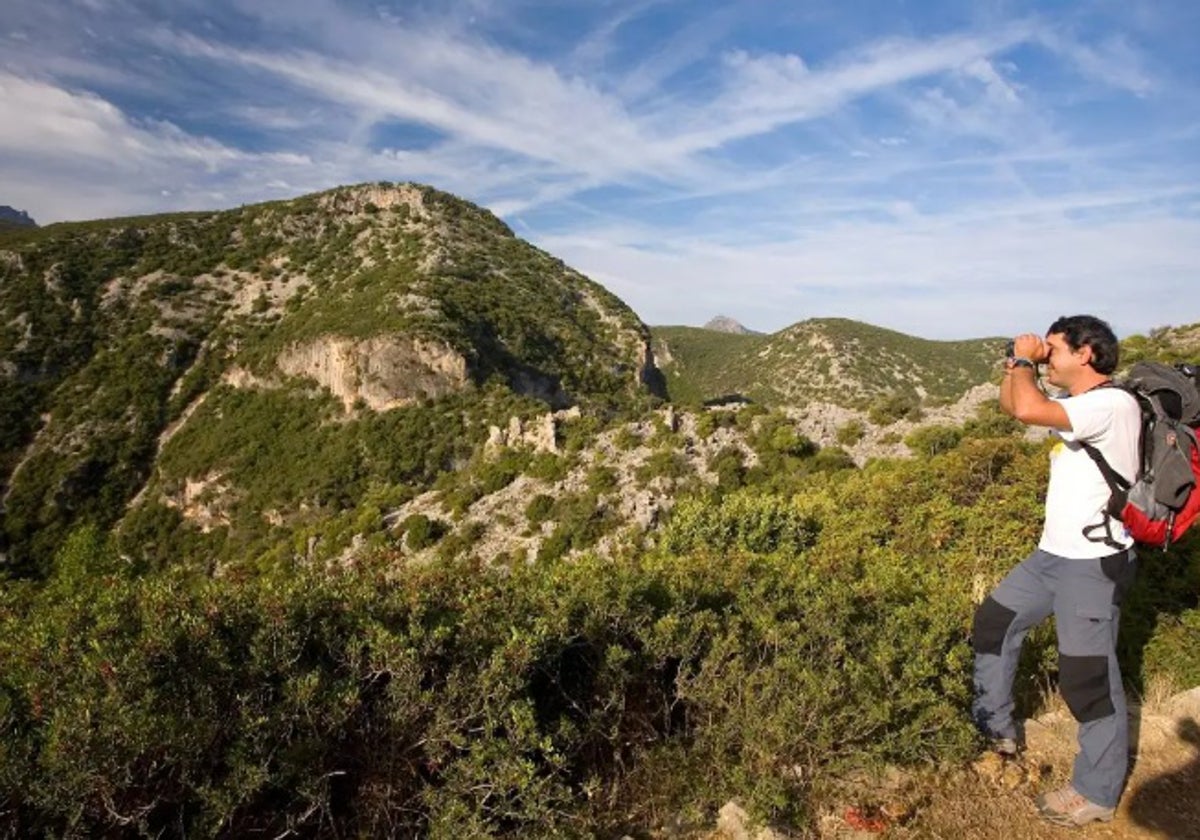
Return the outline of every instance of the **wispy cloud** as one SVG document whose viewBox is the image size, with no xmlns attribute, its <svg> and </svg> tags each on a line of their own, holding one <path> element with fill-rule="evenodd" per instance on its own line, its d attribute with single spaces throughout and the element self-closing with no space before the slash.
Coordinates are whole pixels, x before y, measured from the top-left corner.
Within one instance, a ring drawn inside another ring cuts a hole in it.
<svg viewBox="0 0 1200 840">
<path fill-rule="evenodd" d="M 1090 225 L 1002 217 L 988 224 L 932 228 L 920 220 L 914 224 L 843 224 L 788 243 L 724 248 L 693 239 L 648 240 L 649 231 L 601 229 L 593 235 L 550 237 L 544 244 L 629 299 L 640 300 L 644 317 L 654 323 L 702 323 L 718 310 L 755 328 L 773 330 L 805 317 L 848 316 L 933 338 L 958 338 L 1042 329 L 1056 315 L 1092 309 L 1127 334 L 1196 315 L 1179 311 L 1178 299 L 1191 288 L 1200 254 L 1200 220 L 1174 219 L 1161 215 L 1139 220 L 1112 220 Z M 1151 275 L 1160 294 L 1144 299 L 1137 292 Z M 645 286 L 632 278 L 655 277 L 657 282 Z M 654 249 L 628 243 L 655 241 Z"/>
<path fill-rule="evenodd" d="M 18 0 L 0 25 L 0 202 L 26 207 L 42 219 L 230 205 L 365 180 L 422 180 L 464 195 L 510 217 L 521 233 L 598 276 L 651 321 L 700 321 L 724 309 L 770 330 L 808 315 L 843 314 L 935 336 L 1004 331 L 1017 325 L 1019 307 L 1058 306 L 1083 288 L 1126 301 L 1119 322 L 1139 326 L 1159 316 L 1155 295 L 1119 296 L 1118 274 L 1137 275 L 1143 288 L 1169 288 L 1200 267 L 1194 206 L 1200 175 L 1185 92 L 1200 80 L 1170 29 L 1130 19 L 1116 6 L 1093 4 L 1085 13 L 1059 13 L 1020 0 L 985 18 L 897 8 L 877 15 L 838 6 L 798 17 L 733 4 L 719 9 L 690 0 L 613 0 L 600 5 L 524 0 L 351 4 L 331 0 L 186 0 L 153 9 L 135 0 Z M 971 306 L 981 314 L 939 315 L 938 305 Z M 1014 281 L 1030 289 L 1016 301 L 1004 297 Z"/>
<path fill-rule="evenodd" d="M 0 72 L 0 122 L 7 127 L 0 135 L 0 151 L 29 158 L 63 159 L 101 161 L 115 169 L 139 170 L 150 163 L 195 165 L 213 171 L 260 158 L 298 166 L 309 162 L 304 156 L 286 152 L 252 155 L 203 137 L 189 135 L 170 122 L 147 120 L 135 122 L 109 102 L 86 92 L 73 92 L 48 83 Z"/>
<path fill-rule="evenodd" d="M 1069 59 L 1077 70 L 1085 76 L 1104 84 L 1143 96 L 1155 90 L 1155 82 L 1147 70 L 1142 53 L 1134 48 L 1122 34 L 1111 35 L 1093 44 L 1082 43 L 1063 33 L 1051 30 L 1041 33 L 1040 40 L 1045 46 Z"/>
</svg>

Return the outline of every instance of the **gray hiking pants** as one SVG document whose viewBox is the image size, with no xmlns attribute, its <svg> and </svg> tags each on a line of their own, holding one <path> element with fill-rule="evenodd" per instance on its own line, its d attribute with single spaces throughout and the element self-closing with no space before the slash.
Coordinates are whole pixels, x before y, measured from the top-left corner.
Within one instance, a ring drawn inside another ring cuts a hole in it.
<svg viewBox="0 0 1200 840">
<path fill-rule="evenodd" d="M 1016 738 L 1012 691 L 1022 643 L 1029 630 L 1053 614 L 1057 625 L 1060 691 L 1078 724 L 1079 751 L 1074 764 L 1073 787 L 1095 804 L 1115 808 L 1123 789 L 1128 763 L 1128 725 L 1126 704 L 1116 653 L 1120 603 L 1134 577 L 1137 557 L 1132 549 L 1098 559 L 1072 559 L 1055 556 L 1039 549 L 1013 569 L 976 611 L 973 630 L 975 696 L 973 718 L 984 733 L 995 737 Z"/>
</svg>

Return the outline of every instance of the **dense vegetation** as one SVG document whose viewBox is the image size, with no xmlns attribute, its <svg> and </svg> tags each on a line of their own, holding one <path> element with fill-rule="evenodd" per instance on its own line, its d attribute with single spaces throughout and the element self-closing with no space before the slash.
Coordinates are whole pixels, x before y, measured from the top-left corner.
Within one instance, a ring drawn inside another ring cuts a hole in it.
<svg viewBox="0 0 1200 840">
<path fill-rule="evenodd" d="M 842 780 L 890 766 L 950 766 L 979 748 L 969 722 L 969 627 L 974 604 L 1037 539 L 1047 452 L 989 404 L 963 425 L 904 426 L 911 460 L 872 460 L 859 469 L 847 453 L 867 432 L 862 419 L 839 426 L 836 447 L 807 439 L 777 403 L 852 389 L 871 423 L 920 422 L 927 407 L 991 376 L 993 342 L 931 343 L 843 321 L 809 321 L 769 338 L 682 330 L 664 336 L 674 355 L 671 394 L 682 403 L 739 393 L 759 403 L 687 414 L 660 405 L 633 377 L 645 331 L 627 307 L 469 204 L 429 189 L 383 208 L 369 187 L 218 213 L 150 217 L 0 233 L 0 475 L 4 497 L 0 594 L 0 836 L 574 836 L 640 834 L 677 818 L 710 825 L 713 808 L 735 796 L 763 817 L 805 830 Z M 277 370 L 280 352 L 330 335 L 362 339 L 393 333 L 442 343 L 469 361 L 471 387 L 377 413 Z M 1200 685 L 1200 537 L 1194 535 L 1165 553 L 1147 553 L 1122 621 L 1121 656 L 1130 688 Z M 1035 713 L 1056 672 L 1051 630 L 1035 631 L 1019 677 L 1020 713 Z M 1129 340 L 1126 358 L 1187 358 L 1200 347 L 1194 327 Z M 500 531 L 527 542 L 480 559 L 477 546 Z M 623 518 L 629 500 L 660 504 L 638 525 Z M 501 435 L 550 420 L 549 441 Z M 555 420 L 547 410 L 569 402 L 584 410 Z"/>
<path fill-rule="evenodd" d="M 801 826 L 847 771 L 963 759 L 976 747 L 967 719 L 970 615 L 976 591 L 991 585 L 1036 539 L 1046 459 L 1044 448 L 1009 437 L 969 437 L 932 458 L 874 463 L 864 470 L 812 471 L 785 495 L 766 489 L 715 489 L 680 504 L 654 547 L 612 557 L 483 567 L 451 557 L 412 567 L 384 548 L 347 567 L 294 560 L 214 578 L 188 565 L 149 570 L 131 565 L 97 529 L 82 529 L 66 541 L 45 584 L 9 584 L 0 603 L 0 819 L 13 833 L 243 836 L 248 833 L 490 835 L 621 833 L 679 814 L 696 816 L 736 795 L 761 815 Z M 1199 683 L 1200 547 L 1192 538 L 1168 553 L 1147 555 L 1123 622 L 1121 657 L 1135 691 L 1154 674 L 1185 686 Z M 1035 632 L 1020 680 L 1023 711 L 1032 713 L 1055 665 L 1051 634 Z"/>
<path fill-rule="evenodd" d="M 801 405 L 816 400 L 866 409 L 875 401 L 894 396 L 934 404 L 957 400 L 970 387 L 989 380 L 1003 343 L 999 338 L 964 341 L 931 341 L 848 320 L 831 318 L 805 320 L 772 335 L 741 335 L 687 327 L 653 327 L 655 355 L 664 372 L 673 401 L 700 402 L 740 396 L 773 405 Z"/>
<path fill-rule="evenodd" d="M 223 473 L 232 499 L 225 512 L 240 522 L 238 553 L 261 535 L 262 512 L 280 507 L 330 513 L 375 484 L 425 486 L 472 450 L 490 423 L 548 406 L 578 404 L 602 414 L 629 411 L 653 397 L 640 367 L 648 335 L 631 310 L 601 287 L 519 239 L 492 214 L 430 187 L 355 187 L 223 212 L 180 214 L 48 226 L 0 233 L 0 565 L 20 575 L 41 575 L 71 529 L 87 522 L 107 529 L 122 519 L 138 491 L 151 485 L 130 525 L 141 534 L 174 530 L 171 493 Z M 426 342 L 464 359 L 473 397 L 343 425 L 325 396 L 313 393 L 312 382 L 284 382 L 277 361 L 287 349 L 329 339 L 364 340 L 379 336 Z M 158 458 L 162 433 L 203 401 L 196 421 Z M 408 457 L 424 459 L 422 467 L 398 463 L 378 446 L 389 434 Z M 216 387 L 233 371 L 248 371 L 261 380 L 255 388 Z M 490 398 L 499 389 L 532 397 L 520 408 Z"/>
</svg>

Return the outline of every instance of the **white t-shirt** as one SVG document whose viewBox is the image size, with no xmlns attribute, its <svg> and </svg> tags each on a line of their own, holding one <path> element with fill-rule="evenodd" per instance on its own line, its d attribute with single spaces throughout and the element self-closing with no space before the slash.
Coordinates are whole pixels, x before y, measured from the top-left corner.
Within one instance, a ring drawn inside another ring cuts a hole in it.
<svg viewBox="0 0 1200 840">
<path fill-rule="evenodd" d="M 1071 431 L 1051 431 L 1058 439 L 1050 452 L 1051 466 L 1045 509 L 1045 524 L 1038 548 L 1061 557 L 1084 559 L 1107 556 L 1117 550 L 1101 541 L 1090 541 L 1082 535 L 1084 527 L 1103 523 L 1110 490 L 1099 468 L 1079 442 L 1086 441 L 1097 449 L 1117 472 L 1130 481 L 1136 477 L 1141 422 L 1139 406 L 1133 397 L 1118 387 L 1102 387 L 1071 397 L 1058 398 L 1071 423 Z M 1114 539 L 1126 548 L 1134 542 L 1120 521 L 1109 518 Z M 1099 528 L 1092 536 L 1103 539 L 1105 529 Z"/>
</svg>

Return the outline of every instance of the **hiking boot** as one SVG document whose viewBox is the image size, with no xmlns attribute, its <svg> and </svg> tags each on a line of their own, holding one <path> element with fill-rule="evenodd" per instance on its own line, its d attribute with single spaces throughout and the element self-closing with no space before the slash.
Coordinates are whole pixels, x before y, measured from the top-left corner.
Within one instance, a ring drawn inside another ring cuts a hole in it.
<svg viewBox="0 0 1200 840">
<path fill-rule="evenodd" d="M 1054 824 L 1066 826 L 1081 826 L 1094 821 L 1109 822 L 1114 818 L 1115 808 L 1102 806 L 1092 802 L 1069 785 L 1058 790 L 1039 796 L 1036 802 L 1041 817 Z"/>
</svg>

